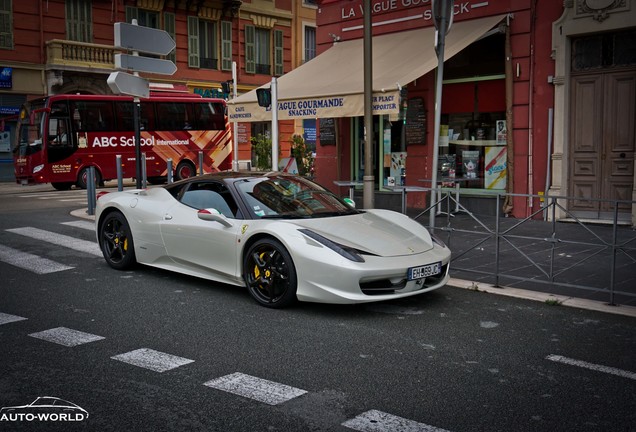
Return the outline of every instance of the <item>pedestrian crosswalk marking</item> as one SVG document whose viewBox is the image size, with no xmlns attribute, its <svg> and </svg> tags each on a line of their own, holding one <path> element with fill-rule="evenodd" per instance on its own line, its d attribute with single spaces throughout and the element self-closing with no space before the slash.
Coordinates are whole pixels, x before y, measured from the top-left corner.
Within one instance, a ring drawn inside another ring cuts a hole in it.
<svg viewBox="0 0 636 432">
<path fill-rule="evenodd" d="M 9 229 L 6 231 L 10 232 L 57 245 L 66 247 L 96 256 L 102 256 L 102 252 L 96 242 L 93 242 L 79 239 L 69 236 L 39 229 L 32 227 L 23 227 L 21 228 Z"/>
<path fill-rule="evenodd" d="M 194 362 L 193 360 L 169 354 L 146 348 L 142 348 L 136 350 L 111 357 L 113 359 L 127 363 L 136 366 L 152 370 L 160 373 Z"/>
<path fill-rule="evenodd" d="M 269 404 L 270 405 L 277 405 L 284 402 L 307 393 L 306 391 L 301 389 L 240 373 L 238 372 L 208 381 L 203 385 Z"/>
<path fill-rule="evenodd" d="M 63 222 L 62 225 L 70 226 L 74 227 L 88 230 L 93 231 L 95 230 L 95 224 L 96 223 L 85 220 L 76 220 L 78 221 Z"/>
<path fill-rule="evenodd" d="M 446 430 L 393 415 L 376 410 L 370 410 L 341 424 L 347 428 L 363 432 L 381 432 L 385 431 L 404 432 L 449 432 Z"/>
<path fill-rule="evenodd" d="M 0 260 L 6 263 L 22 269 L 28 270 L 37 274 L 45 274 L 68 270 L 74 268 L 33 254 L 28 253 L 2 245 L 0 245 Z"/>
<path fill-rule="evenodd" d="M 68 328 L 64 327 L 59 327 L 39 332 L 29 334 L 29 336 L 65 346 L 70 347 L 105 339 L 104 337 Z"/>
<path fill-rule="evenodd" d="M 27 320 L 28 319 L 20 316 L 8 314 L 0 312 L 0 325 L 7 324 L 13 322 L 25 320 Z"/>
</svg>

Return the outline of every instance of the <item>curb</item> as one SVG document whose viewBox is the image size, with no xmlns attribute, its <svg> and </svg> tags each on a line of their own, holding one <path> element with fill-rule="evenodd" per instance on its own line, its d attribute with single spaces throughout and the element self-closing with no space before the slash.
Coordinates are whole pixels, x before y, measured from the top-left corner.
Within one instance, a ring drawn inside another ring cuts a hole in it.
<svg viewBox="0 0 636 432">
<path fill-rule="evenodd" d="M 636 318 L 636 307 L 628 306 L 624 305 L 614 306 L 601 302 L 577 298 L 563 296 L 509 287 L 496 287 L 490 284 L 480 283 L 454 278 L 450 278 L 447 286 L 492 294 L 524 299 L 546 303 L 553 302 L 561 306 L 571 307 L 632 317 Z M 88 214 L 88 208 L 74 210 L 71 213 L 72 216 L 94 221 L 96 216 Z"/>
<path fill-rule="evenodd" d="M 496 287 L 490 284 L 480 283 L 459 279 L 451 278 L 447 285 L 452 287 L 493 294 L 542 302 L 544 303 L 553 302 L 558 305 L 608 313 L 632 317 L 636 318 L 636 307 L 628 306 L 624 305 L 614 306 L 602 302 L 564 296 L 521 289 L 508 287 Z"/>
</svg>

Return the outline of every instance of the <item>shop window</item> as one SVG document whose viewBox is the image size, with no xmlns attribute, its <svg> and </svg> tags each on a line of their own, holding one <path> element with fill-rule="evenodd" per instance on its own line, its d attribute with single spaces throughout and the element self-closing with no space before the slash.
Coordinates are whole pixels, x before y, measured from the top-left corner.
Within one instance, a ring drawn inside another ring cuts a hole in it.
<svg viewBox="0 0 636 432">
<path fill-rule="evenodd" d="M 450 84 L 445 85 L 439 138 L 438 177 L 448 185 L 453 185 L 453 178 L 459 179 L 461 188 L 476 189 L 489 189 L 498 190 L 505 189 L 506 175 L 505 165 L 507 148 L 507 129 L 505 121 L 505 80 L 489 80 Z"/>
</svg>

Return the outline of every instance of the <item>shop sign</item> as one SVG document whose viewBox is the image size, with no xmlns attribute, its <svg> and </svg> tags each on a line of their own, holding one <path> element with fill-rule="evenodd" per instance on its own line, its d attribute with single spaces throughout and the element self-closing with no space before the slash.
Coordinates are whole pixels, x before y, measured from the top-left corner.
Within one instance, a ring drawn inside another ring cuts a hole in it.
<svg viewBox="0 0 636 432">
<path fill-rule="evenodd" d="M 427 21 L 431 21 L 434 17 L 431 7 L 431 0 L 374 0 L 371 6 L 372 15 L 376 15 L 401 10 L 406 10 L 414 8 L 429 7 L 422 14 L 421 18 Z M 453 8 L 453 15 L 467 14 L 476 9 L 482 8 L 489 5 L 489 1 L 483 1 L 455 1 Z M 340 16 L 341 20 L 349 20 L 363 17 L 363 5 L 360 1 L 358 4 L 351 5 L 351 4 L 341 7 Z"/>
<path fill-rule="evenodd" d="M 224 93 L 219 89 L 211 88 L 213 89 L 207 88 L 194 88 L 193 91 L 196 94 L 198 94 L 205 98 L 221 98 L 226 99 L 228 96 L 228 94 Z"/>
<path fill-rule="evenodd" d="M 9 106 L 0 106 L 0 115 L 15 115 L 19 114 L 20 110 L 20 108 L 19 107 Z"/>
<path fill-rule="evenodd" d="M 12 88 L 12 68 L 10 67 L 4 67 L 0 69 L 0 88 Z"/>
<path fill-rule="evenodd" d="M 344 117 L 364 116 L 364 94 L 351 94 L 349 95 L 278 100 L 278 120 L 313 118 Z M 244 122 L 267 121 L 271 120 L 271 107 L 265 108 L 261 107 L 255 102 L 250 102 L 234 104 L 230 101 L 228 105 L 229 118 L 230 122 Z M 376 93 L 372 97 L 372 110 L 374 115 L 386 115 L 399 113 L 400 106 L 399 102 L 400 98 L 399 90 Z"/>
</svg>

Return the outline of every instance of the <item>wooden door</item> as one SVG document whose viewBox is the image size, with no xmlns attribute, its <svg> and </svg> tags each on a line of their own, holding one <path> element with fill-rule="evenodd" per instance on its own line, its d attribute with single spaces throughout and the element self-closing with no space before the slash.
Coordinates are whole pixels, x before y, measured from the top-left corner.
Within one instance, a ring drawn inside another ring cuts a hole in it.
<svg viewBox="0 0 636 432">
<path fill-rule="evenodd" d="M 579 217 L 604 219 L 613 217 L 613 203 L 585 200 L 585 198 L 598 198 L 612 200 L 631 200 L 634 178 L 634 152 L 636 145 L 636 70 L 590 74 L 574 76 L 572 80 L 571 104 L 572 110 L 570 137 L 569 179 L 570 195 L 580 199 L 573 201 L 570 210 Z M 619 213 L 631 213 L 631 204 L 623 204 L 619 206 Z"/>
</svg>

